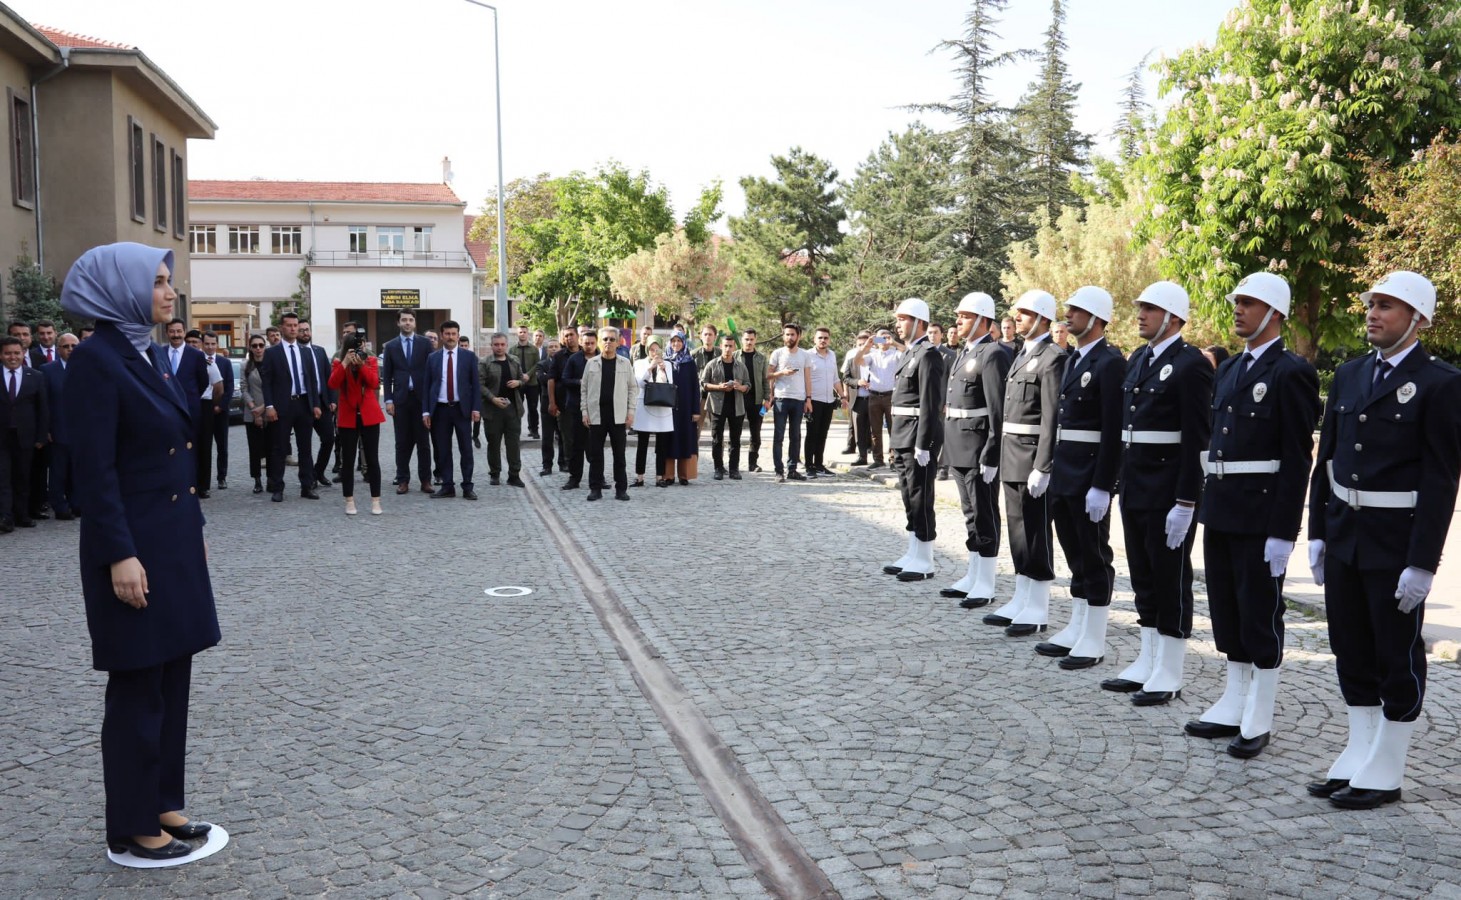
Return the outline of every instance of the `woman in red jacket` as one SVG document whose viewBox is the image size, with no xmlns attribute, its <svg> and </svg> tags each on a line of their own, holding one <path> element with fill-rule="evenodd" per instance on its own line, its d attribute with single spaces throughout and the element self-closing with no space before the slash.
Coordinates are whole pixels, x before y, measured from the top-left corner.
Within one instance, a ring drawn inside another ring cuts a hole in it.
<svg viewBox="0 0 1461 900">
<path fill-rule="evenodd" d="M 380 494 L 381 482 L 378 454 L 380 425 L 386 420 L 377 398 L 379 383 L 378 360 L 363 349 L 358 334 L 347 337 L 342 357 L 333 361 L 328 386 L 338 392 L 337 420 L 338 438 L 342 462 L 341 479 L 346 515 L 357 515 L 353 494 L 357 442 L 362 446 L 365 464 L 365 477 L 371 492 L 371 513 L 376 516 L 382 513 Z"/>
</svg>

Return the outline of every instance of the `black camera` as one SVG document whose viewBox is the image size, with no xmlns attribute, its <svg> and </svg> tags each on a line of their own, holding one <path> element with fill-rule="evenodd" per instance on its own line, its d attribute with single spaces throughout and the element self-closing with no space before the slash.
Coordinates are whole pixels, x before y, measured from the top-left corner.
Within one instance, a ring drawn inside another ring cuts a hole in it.
<svg viewBox="0 0 1461 900">
<path fill-rule="evenodd" d="M 363 348 L 365 341 L 365 336 L 361 332 L 357 331 L 344 336 L 342 343 L 341 352 L 342 357 L 347 353 L 353 352 L 362 357 L 366 355 Z"/>
</svg>

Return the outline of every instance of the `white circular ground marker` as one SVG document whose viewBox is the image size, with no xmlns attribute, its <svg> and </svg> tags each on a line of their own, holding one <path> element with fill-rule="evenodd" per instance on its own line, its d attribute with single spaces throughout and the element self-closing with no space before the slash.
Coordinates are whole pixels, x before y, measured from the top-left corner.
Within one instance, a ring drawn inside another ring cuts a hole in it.
<svg viewBox="0 0 1461 900">
<path fill-rule="evenodd" d="M 484 592 L 487 596 L 496 597 L 518 597 L 527 595 L 533 592 L 531 588 L 520 586 L 501 586 L 485 589 Z"/>
<path fill-rule="evenodd" d="M 220 825 L 213 824 L 203 845 L 199 846 L 189 855 L 169 860 L 158 860 L 144 859 L 125 852 L 117 853 L 108 848 L 107 855 L 111 862 L 127 867 L 136 868 L 156 868 L 171 867 L 189 864 L 211 856 L 224 848 L 229 842 L 229 835 Z"/>
</svg>

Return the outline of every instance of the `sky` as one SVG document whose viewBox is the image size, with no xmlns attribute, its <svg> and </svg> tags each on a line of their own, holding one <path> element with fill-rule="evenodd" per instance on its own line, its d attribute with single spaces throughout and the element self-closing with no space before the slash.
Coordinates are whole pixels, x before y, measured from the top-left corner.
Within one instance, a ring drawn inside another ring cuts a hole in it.
<svg viewBox="0 0 1461 900">
<path fill-rule="evenodd" d="M 779 0 L 499 0 L 504 178 L 565 174 L 615 160 L 667 187 L 680 216 L 715 179 L 724 182 L 727 215 L 743 211 L 740 177 L 771 174 L 770 157 L 798 146 L 829 160 L 848 179 L 884 138 L 919 118 L 907 105 L 947 99 L 956 89 L 952 57 L 933 48 L 961 33 L 968 0 Z M 112 0 L 5 0 L 29 21 L 140 47 L 219 125 L 215 140 L 190 142 L 191 178 L 439 182 L 448 156 L 456 192 L 475 213 L 497 184 L 493 13 L 461 0 L 253 0 L 243 4 L 150 0 L 140 16 L 137 3 Z M 1150 51 L 1153 59 L 1213 38 L 1234 0 L 1067 0 L 1068 66 L 1080 89 L 1077 124 L 1107 148 L 1126 74 Z M 1049 0 L 1013 0 L 1000 27 L 1000 49 L 1037 48 L 1050 21 Z M 1032 62 L 1002 69 L 994 81 L 997 99 L 1013 104 L 1036 74 Z M 1149 95 L 1156 99 L 1156 75 L 1147 74 Z M 949 124 L 924 114 L 936 128 Z"/>
</svg>

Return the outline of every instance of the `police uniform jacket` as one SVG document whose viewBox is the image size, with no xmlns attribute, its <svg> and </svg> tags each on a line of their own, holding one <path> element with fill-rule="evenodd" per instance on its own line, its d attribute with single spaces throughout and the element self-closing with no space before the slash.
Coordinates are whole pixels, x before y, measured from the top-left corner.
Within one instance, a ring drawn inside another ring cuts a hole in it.
<svg viewBox="0 0 1461 900">
<path fill-rule="evenodd" d="M 1206 526 L 1234 534 L 1263 535 L 1293 541 L 1298 535 L 1312 462 L 1313 431 L 1320 414 L 1319 385 L 1315 369 L 1305 358 L 1286 350 L 1281 342 L 1268 347 L 1245 372 L 1241 355 L 1229 358 L 1218 369 L 1213 392 L 1211 442 L 1205 457 L 1209 468 L 1244 462 L 1278 461 L 1277 473 L 1228 474 L 1220 469 L 1207 475 L 1200 521 Z"/>
<path fill-rule="evenodd" d="M 1006 379 L 1003 406 L 1003 434 L 1000 443 L 1000 480 L 1007 482 L 1025 481 L 1033 470 L 1050 473 L 1054 460 L 1059 393 L 1067 357 L 1062 349 L 1044 337 L 1034 341 L 1026 341 L 1020 354 L 1016 356 Z M 1037 434 L 1014 433 L 1011 426 L 1039 429 Z"/>
<path fill-rule="evenodd" d="M 943 421 L 941 414 L 946 378 L 943 357 L 924 335 L 907 348 L 896 371 L 892 396 L 891 446 L 896 449 L 921 449 L 935 452 L 944 439 Z M 900 413 L 899 409 L 918 409 L 918 416 Z"/>
<path fill-rule="evenodd" d="M 1325 410 L 1319 448 L 1311 481 L 1309 539 L 1326 540 L 1326 551 L 1360 569 L 1397 569 L 1411 566 L 1435 573 L 1455 505 L 1461 461 L 1461 371 L 1433 357 L 1417 344 L 1371 393 L 1376 354 L 1345 363 L 1336 372 Z M 1347 501 L 1349 492 L 1415 492 L 1415 508 L 1384 508 L 1365 505 L 1364 495 L 1354 495 L 1360 510 Z M 1331 477 L 1347 497 L 1337 497 L 1331 482 Z"/>
<path fill-rule="evenodd" d="M 1083 497 L 1092 487 L 1114 493 L 1117 489 L 1122 449 L 1120 434 L 1122 418 L 1123 383 L 1126 371 L 1126 359 L 1102 337 L 1085 354 L 1068 356 L 1060 390 L 1057 423 L 1061 430 L 1096 432 L 1100 434 L 1100 442 L 1057 440 L 1049 492 L 1055 495 Z"/>
<path fill-rule="evenodd" d="M 947 381 L 945 435 L 945 461 L 956 468 L 967 469 L 999 466 L 1004 387 L 1010 364 L 1010 355 L 996 342 L 986 336 L 970 347 L 966 346 L 954 358 Z M 985 414 L 977 417 L 956 416 L 947 411 L 984 409 Z"/>
<path fill-rule="evenodd" d="M 1210 407 L 1214 369 L 1201 352 L 1178 337 L 1151 366 L 1147 364 L 1151 354 L 1150 344 L 1137 350 L 1129 360 L 1123 388 L 1123 443 L 1132 432 L 1176 433 L 1178 439 L 1172 443 L 1128 442 L 1123 448 L 1121 484 L 1123 507 L 1138 510 L 1169 510 L 1178 499 L 1196 502 L 1200 497 L 1204 478 L 1200 458 L 1208 448 L 1211 426 Z"/>
<path fill-rule="evenodd" d="M 75 348 L 69 362 L 65 412 L 73 443 L 87 450 L 74 456 L 76 494 L 86 497 L 86 514 L 80 525 L 80 571 L 95 669 L 124 671 L 150 667 L 201 651 L 220 642 L 220 634 L 205 556 L 202 510 L 193 488 L 196 469 L 190 397 L 169 373 L 165 348 L 154 344 L 145 357 L 111 323 L 101 322 L 92 338 Z M 136 556 L 148 575 L 147 607 L 138 611 L 118 600 L 112 588 L 110 565 Z"/>
</svg>

